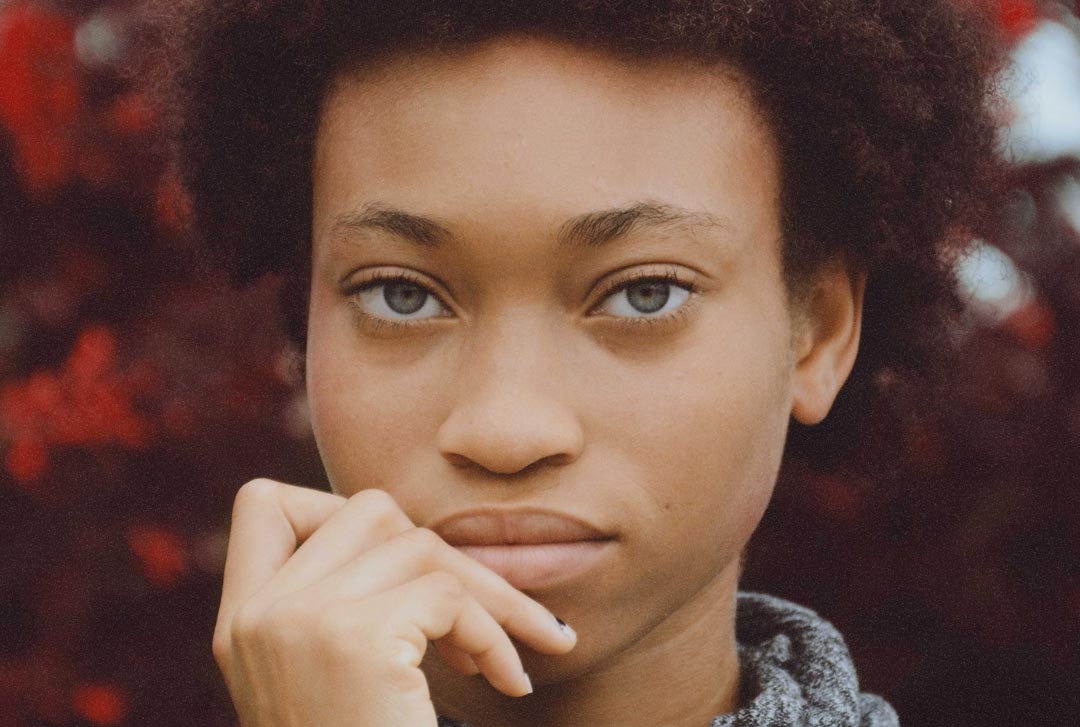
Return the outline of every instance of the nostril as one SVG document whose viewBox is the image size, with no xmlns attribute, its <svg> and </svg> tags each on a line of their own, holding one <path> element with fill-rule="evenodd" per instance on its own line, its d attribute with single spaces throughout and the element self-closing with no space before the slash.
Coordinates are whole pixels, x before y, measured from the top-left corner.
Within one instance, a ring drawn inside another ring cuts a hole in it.
<svg viewBox="0 0 1080 727">
<path fill-rule="evenodd" d="M 500 467 L 488 459 L 487 464 L 482 464 L 466 456 L 453 452 L 444 452 L 443 456 L 454 468 L 465 469 L 476 468 L 487 472 L 504 476 L 512 476 L 529 474 L 546 466 L 559 466 L 567 464 L 573 461 L 574 457 L 567 453 L 558 453 L 542 457 L 516 469 L 511 469 L 512 465 Z"/>
</svg>

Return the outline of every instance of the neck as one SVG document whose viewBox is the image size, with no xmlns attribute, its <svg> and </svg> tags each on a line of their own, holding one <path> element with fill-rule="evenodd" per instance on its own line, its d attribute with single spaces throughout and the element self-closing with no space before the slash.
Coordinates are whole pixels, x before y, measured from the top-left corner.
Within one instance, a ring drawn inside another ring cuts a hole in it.
<svg viewBox="0 0 1080 727">
<path fill-rule="evenodd" d="M 583 724 L 618 725 L 622 727 L 654 727 L 658 724 L 674 727 L 702 727 L 717 715 L 732 711 L 739 706 L 739 669 L 735 637 L 735 599 L 738 571 L 737 562 L 641 638 L 595 664 L 573 679 L 545 684 L 534 683 L 534 693 L 522 698 L 510 698 L 492 689 L 482 677 L 468 678 L 447 667 L 440 659 L 428 658 L 424 660 L 437 713 L 478 727 L 577 727 Z"/>
</svg>

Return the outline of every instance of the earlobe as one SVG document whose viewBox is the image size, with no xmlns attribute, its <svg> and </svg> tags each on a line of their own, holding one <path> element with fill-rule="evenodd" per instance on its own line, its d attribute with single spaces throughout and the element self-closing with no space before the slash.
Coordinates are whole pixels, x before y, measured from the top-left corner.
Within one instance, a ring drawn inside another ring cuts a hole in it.
<svg viewBox="0 0 1080 727">
<path fill-rule="evenodd" d="M 817 424 L 826 417 L 840 389 L 852 370 L 858 350 L 866 279 L 865 273 L 852 274 L 841 261 L 828 266 L 821 272 L 815 288 L 803 304 L 801 329 L 795 348 L 796 358 L 792 381 L 792 416 L 802 424 Z"/>
</svg>

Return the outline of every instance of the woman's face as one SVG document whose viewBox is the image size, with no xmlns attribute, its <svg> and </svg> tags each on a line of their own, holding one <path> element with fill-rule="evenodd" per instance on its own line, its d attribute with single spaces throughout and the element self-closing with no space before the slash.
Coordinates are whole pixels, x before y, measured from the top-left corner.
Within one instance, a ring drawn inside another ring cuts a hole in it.
<svg viewBox="0 0 1080 727">
<path fill-rule="evenodd" d="M 480 508 L 538 507 L 572 515 L 616 539 L 596 565 L 578 576 L 526 590 L 583 634 L 577 648 L 554 668 L 580 669 L 637 641 L 686 604 L 734 590 L 738 558 L 770 499 L 793 406 L 793 379 L 799 359 L 781 276 L 778 157 L 774 141 L 743 83 L 731 69 L 661 61 L 635 62 L 540 40 L 504 39 L 467 51 L 395 58 L 341 77 L 325 103 L 314 162 L 313 269 L 307 354 L 307 385 L 316 438 L 331 484 L 343 496 L 371 487 L 388 491 L 417 526 L 429 526 L 454 513 Z"/>
</svg>

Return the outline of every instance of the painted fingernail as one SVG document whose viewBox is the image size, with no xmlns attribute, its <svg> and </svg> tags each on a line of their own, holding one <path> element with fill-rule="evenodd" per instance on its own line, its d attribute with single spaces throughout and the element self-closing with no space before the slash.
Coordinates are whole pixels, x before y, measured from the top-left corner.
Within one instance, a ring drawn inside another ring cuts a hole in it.
<svg viewBox="0 0 1080 727">
<path fill-rule="evenodd" d="M 560 630 L 567 636 L 572 639 L 576 641 L 577 637 L 576 632 L 567 624 L 558 617 L 554 616 L 556 622 Z"/>
</svg>

